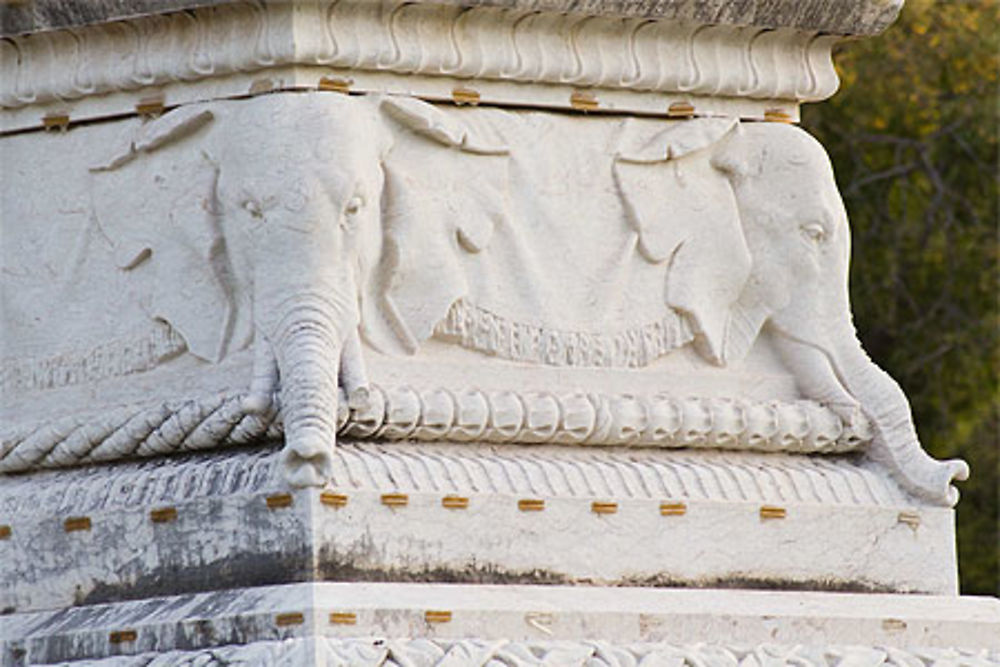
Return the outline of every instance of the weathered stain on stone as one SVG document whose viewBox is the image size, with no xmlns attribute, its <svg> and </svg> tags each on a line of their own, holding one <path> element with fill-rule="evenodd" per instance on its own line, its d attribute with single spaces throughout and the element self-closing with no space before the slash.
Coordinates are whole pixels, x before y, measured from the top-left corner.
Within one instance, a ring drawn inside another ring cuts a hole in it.
<svg viewBox="0 0 1000 667">
<path fill-rule="evenodd" d="M 196 567 L 167 566 L 158 568 L 134 580 L 96 582 L 86 594 L 79 592 L 75 604 L 79 607 L 117 601 L 180 595 L 176 604 L 186 604 L 190 594 L 214 591 L 231 591 L 234 597 L 238 588 L 321 581 L 338 582 L 360 582 L 567 585 L 698 589 L 708 588 L 870 593 L 931 593 L 923 590 L 901 590 L 865 580 L 852 580 L 833 578 L 810 578 L 804 579 L 758 576 L 735 573 L 731 576 L 690 579 L 665 573 L 649 577 L 628 577 L 611 580 L 576 577 L 548 569 L 510 570 L 492 563 L 471 562 L 454 567 L 410 564 L 405 567 L 376 565 L 379 560 L 364 549 L 346 554 L 328 546 L 315 551 L 303 546 L 294 553 L 268 554 L 237 554 Z M 226 607 L 227 598 L 214 597 L 210 608 L 198 609 L 199 615 L 212 616 Z M 59 625 L 59 615 L 49 618 L 49 624 Z M 16 613 L 15 607 L 7 607 L 2 614 Z M 202 645 L 196 641 L 191 647 Z"/>
<path fill-rule="evenodd" d="M 873 593 L 927 593 L 920 590 L 900 590 L 868 581 L 831 578 L 821 579 L 799 579 L 775 577 L 763 577 L 738 574 L 722 577 L 687 579 L 664 574 L 648 577 L 629 577 L 613 580 L 603 580 L 575 577 L 545 569 L 518 571 L 507 570 L 494 564 L 470 563 L 464 567 L 422 566 L 411 564 L 405 568 L 358 565 L 359 562 L 372 562 L 366 558 L 356 558 L 357 554 L 337 554 L 334 549 L 328 547 L 320 550 L 317 580 L 343 582 L 353 581 L 411 583 L 513 584 L 544 585 L 585 585 L 600 586 L 704 589 L 708 588 Z"/>
<path fill-rule="evenodd" d="M 113 582 L 96 582 L 91 590 L 77 602 L 78 606 L 167 595 L 177 595 L 256 586 L 262 586 L 315 581 L 311 555 L 307 547 L 302 547 L 294 552 L 278 553 L 248 553 L 229 555 L 224 558 L 198 566 L 181 566 L 171 565 L 158 568 L 131 581 Z"/>
<path fill-rule="evenodd" d="M 790 578 L 753 576 L 738 574 L 730 576 L 709 578 L 689 579 L 676 578 L 666 575 L 644 578 L 630 578 L 617 582 L 601 582 L 601 585 L 632 587 L 713 589 L 784 590 L 811 592 L 895 593 L 922 593 L 926 591 L 910 590 L 905 591 L 863 580 L 851 580 L 832 578 L 796 579 Z M 583 582 L 574 581 L 578 584 Z"/>
<path fill-rule="evenodd" d="M 784 27 L 846 35 L 868 35 L 880 33 L 894 21 L 902 6 L 902 0 L 705 0 L 695 2 L 688 0 L 433 0 L 437 4 L 467 7 L 489 6 L 523 10 L 690 21 L 700 23 L 730 25 L 752 25 L 771 28 Z M 31 2 L 7 5 L 0 14 L 0 37 L 111 22 L 149 15 L 191 10 L 207 6 L 230 4 L 231 0 L 91 0 L 85 2 L 66 2 L 62 0 L 35 0 Z"/>
<path fill-rule="evenodd" d="M 405 568 L 395 567 L 361 566 L 354 561 L 337 556 L 329 547 L 320 550 L 318 573 L 318 580 L 345 582 L 354 581 L 408 583 L 454 583 L 562 585 L 574 583 L 572 577 L 542 569 L 519 571 L 508 571 L 490 564 L 482 565 L 471 563 L 465 567 L 455 568 L 440 566 L 410 565 Z"/>
</svg>

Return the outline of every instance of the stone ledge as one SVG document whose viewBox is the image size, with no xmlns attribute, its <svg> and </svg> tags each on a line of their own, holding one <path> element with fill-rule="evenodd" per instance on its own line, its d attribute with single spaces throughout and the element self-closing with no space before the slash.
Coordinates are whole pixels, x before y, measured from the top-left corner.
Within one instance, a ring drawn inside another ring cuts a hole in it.
<svg viewBox="0 0 1000 667">
<path fill-rule="evenodd" d="M 340 444 L 333 486 L 292 492 L 281 482 L 274 450 L 223 453 L 10 477 L 0 488 L 0 524 L 7 529 L 0 543 L 0 611 L 21 612 L 220 589 L 314 581 L 368 581 L 594 585 L 952 594 L 956 591 L 953 510 L 891 501 L 889 485 L 879 490 L 876 476 L 845 461 L 693 453 L 522 446 L 511 453 L 479 445 Z"/>
<path fill-rule="evenodd" d="M 865 664 L 880 665 L 894 652 L 933 656 L 945 647 L 966 649 L 966 664 L 989 665 L 1000 659 L 1000 600 L 987 598 L 732 591 L 363 583 L 321 583 L 253 588 L 0 617 L 0 656 L 9 661 L 16 654 L 29 664 L 183 649 L 187 651 L 267 641 L 272 649 L 289 648 L 309 637 L 336 649 L 402 650 L 437 642 L 442 654 L 471 637 L 499 648 L 558 642 L 562 645 L 624 647 L 638 643 L 667 643 L 645 649 L 687 646 L 697 652 L 709 650 L 704 643 L 748 654 L 756 648 L 787 649 L 779 665 L 791 661 L 796 652 L 812 657 L 806 664 L 822 664 L 825 653 L 870 647 Z M 392 664 L 387 654 L 364 664 Z M 882 647 L 882 660 L 873 660 L 872 647 Z M 259 653 L 255 664 L 268 664 L 265 653 Z M 416 664 L 438 664 L 436 659 Z M 477 645 L 466 640 L 466 649 Z"/>
<path fill-rule="evenodd" d="M 338 89 L 359 91 L 355 79 L 372 72 L 393 75 L 419 97 L 433 94 L 415 76 L 456 78 L 482 101 L 501 91 L 483 91 L 484 84 L 501 82 L 540 85 L 561 85 L 588 90 L 583 109 L 611 111 L 604 90 L 624 90 L 656 98 L 665 93 L 680 93 L 688 100 L 695 97 L 771 100 L 771 106 L 825 99 L 836 91 L 839 81 L 830 59 L 830 48 L 843 36 L 820 31 L 604 17 L 511 10 L 487 6 L 469 8 L 429 3 L 401 4 L 383 12 L 366 0 L 324 0 L 318 4 L 288 3 L 208 7 L 175 14 L 142 16 L 115 23 L 8 37 L 0 42 L 0 108 L 5 110 L 60 101 L 67 104 L 112 92 L 145 90 L 146 97 L 175 82 L 191 83 L 239 73 L 253 73 L 252 83 L 238 94 L 293 87 L 288 80 L 276 81 L 279 68 L 290 66 L 321 67 Z M 251 42 L 234 36 L 248 30 L 261 36 Z M 562 107 L 574 107 L 568 91 Z M 506 103 L 527 104 L 528 100 L 506 99 Z"/>
<path fill-rule="evenodd" d="M 12 29 L 0 42 L 0 132 L 46 127 L 132 113 L 137 109 L 280 90 L 332 89 L 342 91 L 403 93 L 430 100 L 668 116 L 688 108 L 698 115 L 728 114 L 743 118 L 796 120 L 800 103 L 827 99 L 840 85 L 831 60 L 831 47 L 843 38 L 887 25 L 899 10 L 899 0 L 801 1 L 721 3 L 717 0 L 596 4 L 557 1 L 376 3 L 372 0 L 322 0 L 318 2 L 211 3 L 164 1 L 165 14 L 155 12 L 155 2 L 125 10 L 116 3 L 88 3 L 57 21 L 56 3 L 39 1 L 5 6 L 9 23 L 21 12 L 47 27 L 29 33 Z M 247 33 L 259 35 L 252 41 L 233 36 Z"/>
</svg>

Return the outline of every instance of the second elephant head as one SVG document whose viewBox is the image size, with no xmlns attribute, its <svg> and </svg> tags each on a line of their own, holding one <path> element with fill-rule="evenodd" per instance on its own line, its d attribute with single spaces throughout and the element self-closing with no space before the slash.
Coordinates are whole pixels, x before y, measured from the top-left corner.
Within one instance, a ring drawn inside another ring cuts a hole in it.
<svg viewBox="0 0 1000 667">
<path fill-rule="evenodd" d="M 848 274 L 850 255 L 850 234 L 847 215 L 825 150 L 813 137 L 795 126 L 770 123 L 746 123 L 733 130 L 713 150 L 712 165 L 728 177 L 737 203 L 741 225 L 752 260 L 752 270 L 731 312 L 722 357 L 729 362 L 743 358 L 762 331 L 766 331 L 805 395 L 829 406 L 848 421 L 864 415 L 871 423 L 876 434 L 867 454 L 885 465 L 901 485 L 912 494 L 935 504 L 954 505 L 958 492 L 950 483 L 967 478 L 968 466 L 962 461 L 938 461 L 928 456 L 919 443 L 907 399 L 895 381 L 867 357 L 854 330 L 849 301 Z"/>
<path fill-rule="evenodd" d="M 461 273 L 445 281 L 435 262 L 448 262 L 458 250 L 477 252 L 489 243 L 492 225 L 504 209 L 503 193 L 488 187 L 471 190 L 476 206 L 437 200 L 429 189 L 406 206 L 431 215 L 394 215 L 392 201 L 409 195 L 407 161 L 388 157 L 405 142 L 433 142 L 450 153 L 431 173 L 468 171 L 462 159 L 478 160 L 473 172 L 501 168 L 505 148 L 493 137 L 418 100 L 307 93 L 184 106 L 145 124 L 132 126 L 92 170 L 95 218 L 113 246 L 115 264 L 129 275 L 134 294 L 153 318 L 165 321 L 180 333 L 193 355 L 213 363 L 251 344 L 254 357 L 251 391 L 244 404 L 252 411 L 274 410 L 273 397 L 280 401 L 286 444 L 283 453 L 287 478 L 294 485 L 322 485 L 330 478 L 338 416 L 351 396 L 363 397 L 366 382 L 357 329 L 363 320 L 366 339 L 381 347 L 411 350 L 434 326 L 429 316 L 461 295 Z M 419 275 L 406 275 L 393 267 L 414 265 L 413 255 L 426 267 Z M 423 223 L 445 228 L 437 233 L 417 234 L 406 227 Z M 441 247 L 417 247 L 401 240 L 422 239 Z"/>
</svg>

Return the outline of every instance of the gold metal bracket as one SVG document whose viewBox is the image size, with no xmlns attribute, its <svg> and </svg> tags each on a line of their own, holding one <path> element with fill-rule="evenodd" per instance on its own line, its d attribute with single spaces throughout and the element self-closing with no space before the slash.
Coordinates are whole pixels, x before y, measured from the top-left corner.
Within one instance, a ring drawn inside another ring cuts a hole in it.
<svg viewBox="0 0 1000 667">
<path fill-rule="evenodd" d="M 341 625 L 355 625 L 357 621 L 356 614 L 352 612 L 331 612 L 329 615 L 329 620 L 330 624 Z"/>
<path fill-rule="evenodd" d="M 662 502 L 659 507 L 661 516 L 677 516 L 684 515 L 687 509 L 686 504 L 682 502 Z"/>
<path fill-rule="evenodd" d="M 762 520 L 767 519 L 785 519 L 787 515 L 787 512 L 785 508 L 776 506 L 765 505 L 760 507 L 759 515 Z"/>
<path fill-rule="evenodd" d="M 424 615 L 426 623 L 446 623 L 452 621 L 452 612 L 445 610 L 427 610 Z"/>
<path fill-rule="evenodd" d="M 599 109 L 599 103 L 595 94 L 590 91 L 574 91 L 570 97 L 570 104 L 573 109 L 586 112 Z"/>
<path fill-rule="evenodd" d="M 304 622 L 304 615 L 300 612 L 291 612 L 275 615 L 275 624 L 280 627 L 283 627 L 297 625 L 302 625 Z"/>
<path fill-rule="evenodd" d="M 289 493 L 283 493 L 279 494 L 275 494 L 267 497 L 266 500 L 267 507 L 270 509 L 286 508 L 293 505 L 293 496 Z"/>
<path fill-rule="evenodd" d="M 525 512 L 532 511 L 543 511 L 545 508 L 545 501 L 542 499 L 520 499 L 518 502 L 518 509 Z"/>
<path fill-rule="evenodd" d="M 408 495 L 401 493 L 390 493 L 388 494 L 382 494 L 381 499 L 382 504 L 391 507 L 404 507 L 408 505 Z"/>
<path fill-rule="evenodd" d="M 321 504 L 331 507 L 335 507 L 337 508 L 346 506 L 348 503 L 348 496 L 340 493 L 326 492 L 322 492 L 320 495 L 320 500 Z"/>
<path fill-rule="evenodd" d="M 150 513 L 150 520 L 154 523 L 166 523 L 171 522 L 177 519 L 178 513 L 177 509 L 174 507 L 164 507 L 151 510 Z"/>
<path fill-rule="evenodd" d="M 460 105 L 466 105 L 475 106 L 480 103 L 480 93 L 473 89 L 459 86 L 452 90 L 452 98 L 455 104 Z"/>
<path fill-rule="evenodd" d="M 72 517 L 65 519 L 63 523 L 65 532 L 87 531 L 91 530 L 92 525 L 90 517 L 83 516 L 81 517 Z"/>
<path fill-rule="evenodd" d="M 596 501 L 591 504 L 591 511 L 596 514 L 615 514 L 618 510 L 618 504 L 614 502 L 602 502 Z"/>
<path fill-rule="evenodd" d="M 685 101 L 681 101 L 670 104 L 667 111 L 667 116 L 670 118 L 692 118 L 695 114 L 695 107 L 689 102 Z"/>
<path fill-rule="evenodd" d="M 442 498 L 442 506 L 449 509 L 466 509 L 469 505 L 469 499 L 465 497 L 453 495 L 449 495 Z"/>
</svg>

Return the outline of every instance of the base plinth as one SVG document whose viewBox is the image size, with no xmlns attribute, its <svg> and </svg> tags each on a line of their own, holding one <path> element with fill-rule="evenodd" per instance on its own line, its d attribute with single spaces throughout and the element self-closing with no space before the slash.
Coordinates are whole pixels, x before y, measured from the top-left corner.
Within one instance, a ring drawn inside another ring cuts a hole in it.
<svg viewBox="0 0 1000 667">
<path fill-rule="evenodd" d="M 458 445 L 367 445 L 344 443 L 337 448 L 339 483 L 326 489 L 289 490 L 282 479 L 275 450 L 239 451 L 27 475 L 6 480 L 0 491 L 0 521 L 8 530 L 0 545 L 0 611 L 21 613 L 154 597 L 309 582 L 411 582 L 763 589 L 950 595 L 956 591 L 952 510 L 911 504 L 894 486 L 849 459 L 603 448 Z"/>
<path fill-rule="evenodd" d="M 502 586 L 382 583 L 306 583 L 157 598 L 0 617 L 0 643 L 3 665 L 51 664 L 83 659 L 119 658 L 97 664 L 147 665 L 222 664 L 238 661 L 258 665 L 630 665 L 895 664 L 911 666 L 937 664 L 1000 665 L 1000 601 L 988 598 L 789 592 L 545 586 Z"/>
</svg>

